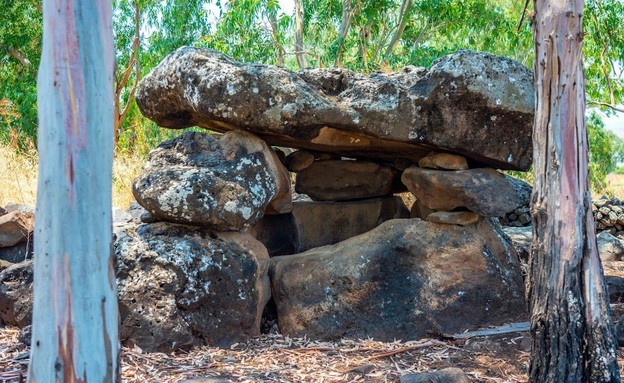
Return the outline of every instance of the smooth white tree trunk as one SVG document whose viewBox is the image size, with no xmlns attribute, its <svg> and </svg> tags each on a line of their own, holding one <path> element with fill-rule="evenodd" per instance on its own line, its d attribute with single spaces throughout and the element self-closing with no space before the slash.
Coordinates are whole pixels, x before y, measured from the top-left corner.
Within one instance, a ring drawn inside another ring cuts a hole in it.
<svg viewBox="0 0 624 383">
<path fill-rule="evenodd" d="M 111 194 L 113 140 L 113 65 L 112 4 L 110 0 L 43 0 L 44 26 L 43 48 L 38 80 L 38 112 L 39 120 L 38 143 L 40 160 L 35 231 L 34 299 L 31 362 L 28 375 L 28 382 L 119 382 L 119 351 L 117 297 L 112 255 Z"/>
</svg>

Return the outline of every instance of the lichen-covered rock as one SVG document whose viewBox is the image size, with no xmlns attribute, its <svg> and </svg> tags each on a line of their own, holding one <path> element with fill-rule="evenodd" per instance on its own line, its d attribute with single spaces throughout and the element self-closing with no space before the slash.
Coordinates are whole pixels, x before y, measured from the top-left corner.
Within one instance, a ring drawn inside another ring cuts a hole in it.
<svg viewBox="0 0 624 383">
<path fill-rule="evenodd" d="M 273 151 L 262 140 L 250 133 L 239 131 L 231 131 L 216 139 L 209 135 L 195 132 L 188 132 L 172 140 L 163 143 L 151 152 L 147 164 L 133 183 L 133 193 L 138 203 L 144 207 L 154 219 L 165 221 L 209 227 L 215 230 L 238 230 L 256 223 L 263 215 L 267 206 L 280 195 L 277 211 L 287 212 L 290 200 L 289 181 L 280 169 L 276 167 L 279 162 Z M 283 196 L 287 190 L 288 197 Z"/>
<path fill-rule="evenodd" d="M 166 351 L 198 345 L 226 346 L 259 335 L 262 311 L 270 296 L 269 282 L 267 277 L 268 255 L 264 246 L 248 235 L 237 233 L 217 233 L 185 226 L 161 222 L 139 226 L 135 232 L 130 228 L 117 234 L 115 249 L 121 322 L 120 335 L 123 342 L 137 345 L 147 351 Z"/>
<path fill-rule="evenodd" d="M 306 194 L 315 201 L 346 201 L 378 197 L 391 194 L 395 191 L 399 191 L 398 186 L 402 186 L 399 181 L 400 173 L 393 168 L 373 162 L 365 161 L 333 160 L 317 161 L 297 173 L 295 188 L 296 192 Z"/>
<path fill-rule="evenodd" d="M 496 325 L 527 318 L 522 277 L 514 249 L 493 221 L 485 220 L 467 227 L 437 224 L 416 219 L 389 220 L 371 231 L 334 245 L 317 248 L 298 254 L 271 258 L 269 273 L 281 331 L 292 336 L 307 336 L 311 338 L 370 337 L 381 340 L 401 339 L 406 340 L 430 336 L 430 332 L 441 333 L 453 333 L 480 326 Z"/>
<path fill-rule="evenodd" d="M 413 166 L 403 172 L 401 180 L 420 203 L 430 209 L 438 211 L 451 211 L 457 208 L 466 208 L 480 215 L 487 217 L 499 217 L 512 210 L 527 203 L 529 198 L 524 194 L 518 193 L 517 189 L 510 179 L 493 169 L 487 168 L 480 168 L 456 171 L 449 171 L 426 169 Z"/>
<path fill-rule="evenodd" d="M 528 170 L 532 160 L 531 132 L 534 109 L 534 95 L 531 71 L 515 61 L 485 53 L 461 51 L 437 60 L 428 71 L 410 70 L 392 74 L 376 73 L 369 76 L 354 73 L 344 69 L 308 69 L 295 73 L 280 67 L 239 63 L 218 52 L 201 48 L 183 47 L 168 56 L 142 80 L 137 91 L 137 102 L 143 114 L 163 127 L 182 128 L 196 125 L 218 131 L 242 128 L 257 133 L 270 144 L 337 153 L 350 157 L 394 159 L 405 158 L 416 162 L 434 148 L 462 154 L 477 162 L 504 169 Z"/>
<path fill-rule="evenodd" d="M 33 294 L 32 288 L 33 278 L 33 260 L 27 260 L 19 263 L 14 264 L 0 272 L 0 324 L 22 327 L 29 325 L 32 321 L 32 316 Z"/>
</svg>

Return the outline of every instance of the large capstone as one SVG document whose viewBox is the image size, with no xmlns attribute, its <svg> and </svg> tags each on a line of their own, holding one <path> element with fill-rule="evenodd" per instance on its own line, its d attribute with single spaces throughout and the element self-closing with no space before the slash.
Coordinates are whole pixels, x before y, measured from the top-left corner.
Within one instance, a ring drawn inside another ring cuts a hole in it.
<svg viewBox="0 0 624 383">
<path fill-rule="evenodd" d="M 356 338 L 371 337 L 381 340 L 401 339 L 405 340 L 426 337 L 432 333 L 453 333 L 482 326 L 496 325 L 527 319 L 521 271 L 515 251 L 496 223 L 487 219 L 467 227 L 432 223 L 416 219 L 400 219 L 385 222 L 373 230 L 334 245 L 316 248 L 300 254 L 271 258 L 269 273 L 281 331 L 294 336 L 308 336 L 312 339 L 346 337 Z"/>
<path fill-rule="evenodd" d="M 184 46 L 168 56 L 142 80 L 137 91 L 137 102 L 142 113 L 163 127 L 182 128 L 196 125 L 217 131 L 225 131 L 240 128 L 255 132 L 270 144 L 337 153 L 344 156 L 388 159 L 405 158 L 416 162 L 434 148 L 443 151 L 459 153 L 478 163 L 502 169 L 529 170 L 532 159 L 532 144 L 531 135 L 534 110 L 534 94 L 531 72 L 520 63 L 506 58 L 473 51 L 460 51 L 437 60 L 428 71 L 408 70 L 397 73 L 358 74 L 344 69 L 308 69 L 295 73 L 281 67 L 240 63 L 216 51 Z"/>
</svg>

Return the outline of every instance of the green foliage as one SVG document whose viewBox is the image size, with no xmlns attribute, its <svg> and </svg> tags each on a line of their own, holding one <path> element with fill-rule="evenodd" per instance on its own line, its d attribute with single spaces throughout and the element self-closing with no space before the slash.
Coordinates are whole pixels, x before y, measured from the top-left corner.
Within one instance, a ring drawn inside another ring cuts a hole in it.
<svg viewBox="0 0 624 383">
<path fill-rule="evenodd" d="M 37 124 L 36 91 L 36 78 L 40 55 L 40 43 L 42 36 L 42 18 L 40 2 L 35 0 L 0 0 L 0 9 L 2 13 L 0 23 L 0 101 L 4 102 L 6 108 L 9 104 L 12 116 L 0 113 L 0 142 L 17 141 L 20 147 L 26 146 L 29 138 L 35 137 Z M 19 119 L 14 118 L 19 115 Z"/>
<path fill-rule="evenodd" d="M 604 123 L 599 115 L 595 112 L 591 112 L 586 119 L 589 145 L 589 170 L 591 189 L 597 191 L 603 191 L 607 185 L 606 180 L 607 174 L 615 170 L 618 162 L 624 153 L 624 141 L 612 132 L 605 129 Z"/>
<path fill-rule="evenodd" d="M 429 66 L 436 58 L 460 49 L 482 50 L 514 58 L 531 67 L 533 59 L 533 43 L 529 17 L 518 27 L 525 2 L 514 0 L 299 0 L 304 8 L 304 49 L 309 66 L 330 67 L 336 64 L 358 71 L 397 70 L 406 65 Z M 170 1 L 148 0 L 114 0 L 114 18 L 117 82 L 129 66 L 131 75 L 119 95 L 121 107 L 129 102 L 130 107 L 119 129 L 119 150 L 144 153 L 161 141 L 180 132 L 160 128 L 142 117 L 131 97 L 135 78 L 143 76 L 168 54 L 183 45 L 197 45 L 219 50 L 241 61 L 284 65 L 292 69 L 297 69 L 294 45 L 295 23 L 293 14 L 284 14 L 281 0 L 190 0 Z M 33 140 L 36 136 L 36 72 L 39 61 L 41 35 L 41 5 L 37 0 L 0 0 L 0 103 L 0 142 Z M 621 105 L 624 95 L 624 29 L 620 25 L 624 15 L 624 3 L 620 0 L 587 0 L 585 16 L 586 35 L 584 42 L 587 95 L 589 105 Z M 591 156 L 592 183 L 597 187 L 604 184 L 604 174 L 613 169 L 616 162 L 624 160 L 623 142 L 603 128 L 597 116 L 590 116 L 588 122 Z M 139 9 L 140 46 L 136 55 L 140 63 L 138 74 L 132 63 L 136 5 Z M 10 49 L 20 53 L 30 64 L 24 64 Z M 352 12 L 342 12 L 345 3 Z M 341 25 L 348 26 L 341 35 Z"/>
</svg>

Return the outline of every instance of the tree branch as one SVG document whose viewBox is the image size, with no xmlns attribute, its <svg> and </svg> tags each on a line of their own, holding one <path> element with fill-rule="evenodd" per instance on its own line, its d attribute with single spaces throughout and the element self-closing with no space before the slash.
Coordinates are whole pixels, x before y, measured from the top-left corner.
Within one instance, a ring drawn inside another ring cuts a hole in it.
<svg viewBox="0 0 624 383">
<path fill-rule="evenodd" d="M 336 56 L 334 64 L 337 67 L 342 66 L 341 62 L 343 45 L 348 33 L 351 23 L 352 18 L 355 12 L 353 8 L 351 0 L 343 0 L 342 3 L 343 4 L 341 26 L 340 26 Z"/>
<path fill-rule="evenodd" d="M 18 61 L 25 67 L 30 67 L 31 63 L 22 53 L 15 49 L 11 47 L 3 45 L 0 45 L 0 47 L 6 49 L 7 53 L 12 57 Z"/>
<path fill-rule="evenodd" d="M 588 101 L 588 104 L 597 106 L 606 107 L 618 112 L 624 112 L 624 107 L 621 107 L 613 104 L 602 102 L 592 101 Z"/>
<path fill-rule="evenodd" d="M 387 56 L 391 54 L 394 50 L 398 44 L 403 34 L 407 24 L 408 20 L 408 14 L 409 10 L 412 6 L 413 0 L 403 0 L 403 2 L 400 10 L 399 17 L 400 23 L 394 34 L 392 39 L 388 45 L 385 54 Z"/>
</svg>

